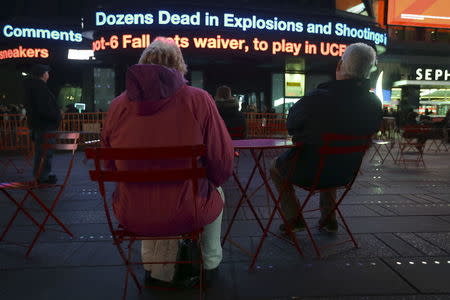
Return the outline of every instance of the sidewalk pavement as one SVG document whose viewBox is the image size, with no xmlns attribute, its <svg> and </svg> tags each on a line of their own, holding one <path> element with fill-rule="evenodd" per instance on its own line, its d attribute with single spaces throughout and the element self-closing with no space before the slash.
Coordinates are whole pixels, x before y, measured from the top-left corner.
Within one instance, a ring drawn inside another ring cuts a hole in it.
<svg viewBox="0 0 450 300">
<path fill-rule="evenodd" d="M 271 299 L 276 300 L 299 299 L 403 299 L 407 300 L 450 299 L 450 152 L 430 153 L 425 154 L 426 168 L 411 166 L 403 168 L 388 160 L 381 167 L 375 162 L 364 161 L 362 172 L 350 193 L 344 201 L 342 210 L 360 245 L 360 249 L 353 249 L 350 243 L 327 250 L 325 259 L 316 259 L 305 233 L 298 234 L 301 243 L 305 248 L 307 257 L 301 258 L 292 246 L 278 239 L 269 237 L 265 243 L 254 271 L 248 272 L 250 258 L 229 243 L 225 244 L 223 262 L 220 267 L 218 279 L 206 292 L 206 299 Z M 59 232 L 48 231 L 44 233 L 28 259 L 24 257 L 25 249 L 0 242 L 0 299 L 10 300 L 21 299 L 47 300 L 52 299 L 121 299 L 124 271 L 116 248 L 112 245 L 96 184 L 89 180 L 87 171 L 93 164 L 83 164 L 83 154 L 79 151 L 69 185 L 56 209 L 57 214 L 75 235 L 73 239 Z M 261 232 L 246 206 L 239 215 L 231 234 L 232 239 L 251 249 L 256 248 Z M 198 299 L 197 291 L 163 291 L 145 290 L 141 296 L 130 281 L 128 299 Z M 36 229 L 21 215 L 8 238 L 18 241 L 29 241 Z M 231 179 L 224 186 L 226 197 L 223 231 L 239 198 L 239 192 Z M 0 230 L 4 227 L 14 208 L 5 197 L 0 196 Z M 265 219 L 268 215 L 268 200 L 262 188 L 254 197 L 258 210 Z M 239 177 L 245 181 L 252 165 L 250 155 L 242 153 L 239 166 Z M 24 174 L 18 174 L 10 167 L 0 181 L 26 179 L 31 171 L 26 169 Z M 64 170 L 58 167 L 66 158 L 66 154 L 57 154 L 54 163 L 56 173 L 62 179 Z M 315 236 L 322 242 L 338 239 L 343 235 L 331 236 L 315 232 Z M 318 215 L 314 213 L 307 221 L 316 222 Z M 280 222 L 278 218 L 271 229 L 275 231 Z"/>
</svg>

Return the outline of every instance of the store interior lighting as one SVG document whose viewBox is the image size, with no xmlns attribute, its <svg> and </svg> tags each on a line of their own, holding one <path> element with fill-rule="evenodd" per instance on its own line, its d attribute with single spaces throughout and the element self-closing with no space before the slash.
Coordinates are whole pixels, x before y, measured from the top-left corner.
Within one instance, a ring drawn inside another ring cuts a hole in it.
<svg viewBox="0 0 450 300">
<path fill-rule="evenodd" d="M 73 49 L 69 49 L 68 52 L 68 59 L 73 60 L 86 60 L 95 59 L 93 50 L 85 50 Z"/>
<path fill-rule="evenodd" d="M 364 3 L 360 3 L 360 4 L 354 6 L 346 10 L 348 11 L 348 12 L 356 14 L 360 14 L 365 10 L 365 6 Z"/>
</svg>

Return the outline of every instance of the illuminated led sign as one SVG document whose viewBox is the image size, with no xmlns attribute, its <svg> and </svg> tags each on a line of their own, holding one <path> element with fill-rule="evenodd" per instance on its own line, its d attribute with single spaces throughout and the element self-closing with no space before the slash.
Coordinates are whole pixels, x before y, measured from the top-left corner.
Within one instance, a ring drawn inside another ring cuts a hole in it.
<svg viewBox="0 0 450 300">
<path fill-rule="evenodd" d="M 389 0 L 388 5 L 388 24 L 408 26 L 415 26 L 437 28 L 450 28 L 450 2 L 447 0 Z"/>
<path fill-rule="evenodd" d="M 44 39 L 64 41 L 73 42 L 82 42 L 82 37 L 81 33 L 78 33 L 71 30 L 67 31 L 61 30 L 54 30 L 38 28 L 19 27 L 15 27 L 8 24 L 3 26 L 2 32 L 5 37 L 10 38 L 27 38 Z"/>
<path fill-rule="evenodd" d="M 262 32 L 267 33 L 284 33 L 301 34 L 305 41 L 322 37 L 341 38 L 346 38 L 371 43 L 378 45 L 387 45 L 387 34 L 382 30 L 375 27 L 364 25 L 352 25 L 342 21 L 335 20 L 331 21 L 328 19 L 323 22 L 318 22 L 317 19 L 308 18 L 269 16 L 271 17 L 254 15 L 248 16 L 241 15 L 237 13 L 226 12 L 219 14 L 215 14 L 205 11 L 197 11 L 189 13 L 179 13 L 163 9 L 152 12 L 126 13 L 109 13 L 102 11 L 95 12 L 95 25 L 97 29 L 125 28 L 130 30 L 132 27 L 147 28 L 155 28 L 176 29 L 189 27 L 196 30 L 205 32 L 218 31 L 254 33 Z"/>
<path fill-rule="evenodd" d="M 445 81 L 450 80 L 450 71 L 446 69 L 431 69 L 417 68 L 415 74 L 416 72 L 416 80 L 435 80 L 433 81 L 443 80 Z"/>
<path fill-rule="evenodd" d="M 23 58 L 48 58 L 49 56 L 49 50 L 45 48 L 26 48 L 21 46 L 17 46 L 19 47 L 12 49 L 0 50 L 0 60 L 8 59 Z"/>
<path fill-rule="evenodd" d="M 342 56 L 348 44 L 328 42 L 315 42 L 284 39 L 274 40 L 265 40 L 256 37 L 250 40 L 238 38 L 231 38 L 220 35 L 216 35 L 211 37 L 202 37 L 194 36 L 190 37 L 184 36 L 176 35 L 172 37 L 179 47 L 183 49 L 203 49 L 226 50 L 243 53 L 258 53 L 275 55 L 282 54 L 289 54 L 295 56 L 303 55 Z M 143 49 L 147 47 L 155 36 L 151 36 L 151 34 L 124 34 L 119 35 L 101 36 L 92 43 L 92 51 L 131 49 Z"/>
</svg>

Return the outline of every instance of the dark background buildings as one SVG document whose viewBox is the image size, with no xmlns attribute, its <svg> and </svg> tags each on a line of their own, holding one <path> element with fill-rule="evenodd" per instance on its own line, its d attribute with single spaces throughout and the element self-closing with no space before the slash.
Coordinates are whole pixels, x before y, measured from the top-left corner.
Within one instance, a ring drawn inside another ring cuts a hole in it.
<svg viewBox="0 0 450 300">
<path fill-rule="evenodd" d="M 89 111 L 106 110 L 110 100 L 124 89 L 124 75 L 127 67 L 137 62 L 140 51 L 119 52 L 106 54 L 96 53 L 96 60 L 67 60 L 67 49 L 76 47 L 84 49 L 91 48 L 91 39 L 102 33 L 87 27 L 95 10 L 119 7 L 123 7 L 123 1 L 35 1 L 24 0 L 3 3 L 0 13 L 0 23 L 15 22 L 19 24 L 38 24 L 42 26 L 72 28 L 84 33 L 85 39 L 81 45 L 58 44 L 40 40 L 41 45 L 52 47 L 57 55 L 45 60 L 18 59 L 0 61 L 0 104 L 22 103 L 21 79 L 27 72 L 32 63 L 39 62 L 50 64 L 53 70 L 49 83 L 50 87 L 59 98 L 62 106 L 71 102 L 83 102 Z M 382 87 L 387 97 L 385 104 L 395 106 L 400 104 L 400 98 L 406 93 L 398 90 L 391 90 L 395 82 L 414 77 L 415 69 L 420 66 L 449 69 L 450 34 L 448 29 L 387 25 L 387 7 L 392 0 L 304 0 L 258 1 L 254 0 L 213 2 L 196 1 L 127 1 L 127 7 L 137 10 L 149 7 L 173 7 L 181 10 L 191 8 L 239 11 L 281 16 L 311 16 L 320 20 L 339 18 L 364 26 L 379 26 L 388 33 L 389 41 L 386 49 L 379 49 L 379 59 L 378 70 L 371 77 L 374 89 L 380 72 L 384 71 Z M 276 106 L 278 112 L 286 112 L 290 105 L 298 99 L 299 95 L 314 87 L 320 82 L 332 79 L 337 57 L 313 57 L 285 55 L 270 56 L 258 55 L 237 55 L 230 53 L 183 51 L 190 71 L 187 77 L 191 84 L 199 86 L 214 94 L 216 87 L 222 84 L 230 85 L 233 91 L 241 100 L 254 103 L 261 112 L 267 108 Z M 416 96 L 409 100 L 413 105 L 418 106 L 421 86 L 414 85 L 402 89 L 412 91 L 406 94 Z M 16 46 L 20 43 L 37 43 L 29 41 L 7 40 L 3 36 L 0 40 L 0 50 Z M 289 96 L 286 90 L 289 80 L 302 87 L 301 92 L 294 96 Z M 288 74 L 300 74 L 294 76 Z"/>
</svg>

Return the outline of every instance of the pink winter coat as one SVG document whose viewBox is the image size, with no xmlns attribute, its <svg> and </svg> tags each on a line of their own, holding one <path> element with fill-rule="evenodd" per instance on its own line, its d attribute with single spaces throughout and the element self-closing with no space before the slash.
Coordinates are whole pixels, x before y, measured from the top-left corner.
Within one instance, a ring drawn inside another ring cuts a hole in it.
<svg viewBox="0 0 450 300">
<path fill-rule="evenodd" d="M 158 65 L 134 65 L 129 68 L 126 75 L 126 91 L 111 102 L 102 133 L 102 147 L 155 147 L 206 144 L 207 155 L 199 160 L 207 168 L 207 179 L 199 181 L 200 195 L 197 200 L 201 227 L 215 220 L 223 209 L 223 202 L 215 188 L 225 182 L 232 173 L 234 152 L 229 134 L 212 98 L 205 90 L 187 86 L 181 72 Z M 169 235 L 189 232 L 193 230 L 194 203 L 192 197 L 191 182 L 148 184 L 134 183 L 118 183 L 113 195 L 113 207 L 117 220 L 127 229 L 138 234 L 155 235 Z M 169 162 L 123 161 L 107 162 L 107 167 L 121 170 L 186 166 L 186 162 L 173 161 Z"/>
</svg>

